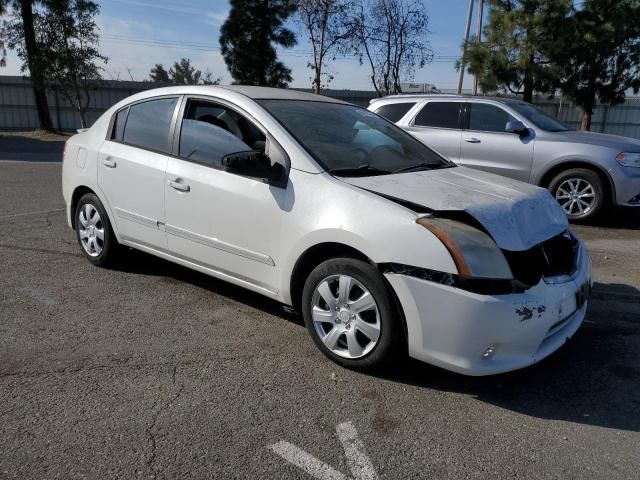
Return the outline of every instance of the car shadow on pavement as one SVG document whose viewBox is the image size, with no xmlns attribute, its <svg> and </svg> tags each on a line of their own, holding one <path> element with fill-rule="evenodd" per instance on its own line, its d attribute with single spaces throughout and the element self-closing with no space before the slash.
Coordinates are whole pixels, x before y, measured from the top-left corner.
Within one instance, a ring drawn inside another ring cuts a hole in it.
<svg viewBox="0 0 640 480">
<path fill-rule="evenodd" d="M 65 141 L 42 140 L 35 138 L 31 138 L 20 136 L 0 135 L 0 160 L 17 161 L 50 162 L 61 162 Z"/>
<path fill-rule="evenodd" d="M 387 380 L 420 387 L 464 394 L 511 411 L 538 418 L 558 420 L 640 432 L 640 301 L 640 290 L 629 285 L 596 283 L 587 318 L 575 336 L 557 352 L 535 365 L 515 372 L 485 377 L 470 377 L 451 372 L 410 359 L 402 360 L 389 370 L 371 375 Z M 304 327 L 301 316 L 286 311 L 280 303 L 248 290 L 138 251 L 129 250 L 115 269 L 128 273 L 164 277 L 172 282 L 185 282 Z"/>
<path fill-rule="evenodd" d="M 640 230 L 640 207 L 615 207 L 617 208 L 612 208 L 604 214 L 593 220 L 583 223 L 583 225 L 594 227 L 617 229 Z"/>
<path fill-rule="evenodd" d="M 297 324 L 304 326 L 302 318 L 286 309 L 281 303 L 247 289 L 182 266 L 140 251 L 132 249 L 125 249 L 117 264 L 111 267 L 114 270 L 142 275 L 162 277 L 170 282 L 184 282 L 206 290 L 210 292 L 263 311 L 267 313 Z"/>
<path fill-rule="evenodd" d="M 587 318 L 574 337 L 558 351 L 538 364 L 515 372 L 485 377 L 471 377 L 460 375 L 410 359 L 404 367 L 382 375 L 386 379 L 411 385 L 469 395 L 481 401 L 518 413 L 534 417 L 640 432 L 640 290 L 629 285 L 596 283 Z"/>
</svg>

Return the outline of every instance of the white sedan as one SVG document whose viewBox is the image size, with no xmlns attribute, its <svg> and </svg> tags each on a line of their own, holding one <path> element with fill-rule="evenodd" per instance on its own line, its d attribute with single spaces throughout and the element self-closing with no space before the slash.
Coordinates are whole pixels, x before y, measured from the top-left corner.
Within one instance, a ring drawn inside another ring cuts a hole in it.
<svg viewBox="0 0 640 480">
<path fill-rule="evenodd" d="M 288 90 L 235 86 L 186 86 L 151 90 L 123 100 L 104 113 L 91 128 L 69 138 L 64 153 L 63 188 L 69 222 L 87 259 L 95 265 L 108 265 L 116 259 L 121 245 L 138 249 L 263 294 L 301 311 L 311 336 L 325 356 L 346 367 L 360 369 L 379 367 L 404 354 L 464 374 L 485 375 L 517 369 L 537 362 L 563 345 L 582 323 L 591 286 L 591 261 L 582 241 L 569 232 L 564 211 L 543 188 L 456 166 L 383 118 L 364 109 L 329 98 Z"/>
</svg>

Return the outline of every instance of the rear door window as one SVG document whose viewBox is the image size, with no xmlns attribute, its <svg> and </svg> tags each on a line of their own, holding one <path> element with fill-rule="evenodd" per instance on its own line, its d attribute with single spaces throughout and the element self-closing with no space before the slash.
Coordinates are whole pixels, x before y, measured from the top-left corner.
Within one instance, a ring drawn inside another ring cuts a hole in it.
<svg viewBox="0 0 640 480">
<path fill-rule="evenodd" d="M 132 145 L 164 153 L 171 154 L 171 142 L 169 136 L 171 122 L 177 101 L 177 97 L 172 98 L 164 98 L 142 102 L 130 106 L 123 137 L 123 142 Z"/>
<path fill-rule="evenodd" d="M 382 116 L 386 118 L 390 121 L 395 123 L 401 119 L 416 103 L 414 102 L 409 102 L 405 103 L 395 103 L 384 105 L 375 110 L 375 113 Z"/>
<path fill-rule="evenodd" d="M 462 102 L 428 102 L 422 109 L 415 118 L 414 125 L 441 128 L 457 129 L 459 126 L 460 114 Z"/>
<path fill-rule="evenodd" d="M 515 118 L 502 109 L 494 105 L 479 103 L 469 103 L 469 130 L 504 133 L 507 123 L 511 121 L 515 121 Z"/>
</svg>

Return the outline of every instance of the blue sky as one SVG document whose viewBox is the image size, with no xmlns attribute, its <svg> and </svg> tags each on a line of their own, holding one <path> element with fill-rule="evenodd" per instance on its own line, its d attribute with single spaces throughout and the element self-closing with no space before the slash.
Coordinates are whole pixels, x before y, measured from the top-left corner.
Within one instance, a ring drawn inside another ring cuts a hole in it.
<svg viewBox="0 0 640 480">
<path fill-rule="evenodd" d="M 109 57 L 105 77 L 111 78 L 143 80 L 147 78 L 150 68 L 158 62 L 168 66 L 181 57 L 187 57 L 201 70 L 209 69 L 215 77 L 221 77 L 224 84 L 231 80 L 218 49 L 219 30 L 229 11 L 228 0 L 108 0 L 97 0 L 102 8 L 98 21 L 100 27 L 102 52 Z M 446 56 L 459 55 L 459 48 L 464 29 L 467 0 L 423 0 L 430 20 L 428 38 L 436 56 Z M 336 59 L 329 67 L 335 77 L 330 86 L 334 88 L 369 89 L 368 70 L 352 57 Z M 311 49 L 302 32 L 298 32 L 298 45 L 289 50 L 279 50 L 280 59 L 293 71 L 292 87 L 310 87 L 310 72 L 307 66 Z M 413 81 L 431 83 L 442 89 L 455 88 L 457 81 L 457 73 L 451 60 L 440 60 L 436 61 L 417 71 Z M 19 71 L 19 63 L 14 53 L 10 52 L 8 68 L 0 70 L 1 75 L 16 75 Z M 465 87 L 471 87 L 471 78 L 465 78 Z M 289 22 L 292 29 L 297 28 L 294 22 Z"/>
</svg>

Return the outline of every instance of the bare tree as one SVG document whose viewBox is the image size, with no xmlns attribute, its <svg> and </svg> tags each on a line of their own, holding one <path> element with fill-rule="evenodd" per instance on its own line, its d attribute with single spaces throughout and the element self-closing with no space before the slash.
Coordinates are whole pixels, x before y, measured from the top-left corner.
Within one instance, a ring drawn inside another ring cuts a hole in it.
<svg viewBox="0 0 640 480">
<path fill-rule="evenodd" d="M 382 96 L 401 92 L 400 82 L 403 77 L 409 80 L 413 78 L 416 68 L 421 68 L 432 60 L 433 52 L 426 38 L 428 31 L 428 18 L 421 0 L 363 0 L 349 21 L 352 45 L 362 64 L 366 61 L 371 69 L 370 79 L 378 95 Z"/>
<path fill-rule="evenodd" d="M 313 71 L 312 87 L 318 95 L 322 86 L 323 75 L 326 79 L 326 83 L 330 82 L 333 77 L 325 71 L 327 58 L 344 46 L 351 33 L 347 19 L 355 4 L 354 0 L 296 0 L 297 18 L 312 47 L 313 59 L 307 65 Z"/>
</svg>

